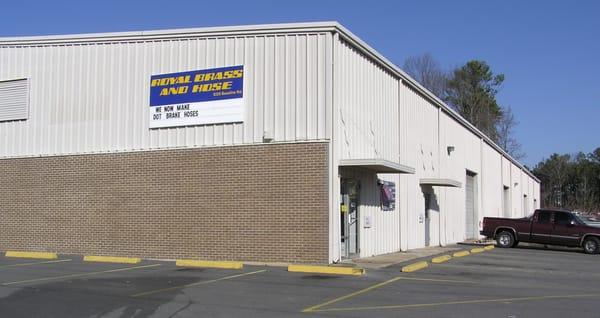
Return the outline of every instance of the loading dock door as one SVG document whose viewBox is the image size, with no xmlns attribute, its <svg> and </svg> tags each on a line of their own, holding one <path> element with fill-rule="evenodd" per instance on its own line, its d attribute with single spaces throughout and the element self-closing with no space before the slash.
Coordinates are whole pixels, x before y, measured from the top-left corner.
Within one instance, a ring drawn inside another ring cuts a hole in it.
<svg viewBox="0 0 600 318">
<path fill-rule="evenodd" d="M 477 237 L 476 216 L 477 218 L 476 211 L 475 188 L 475 176 L 477 175 L 471 172 L 467 172 L 466 179 L 466 186 L 465 190 L 466 194 L 466 210 L 465 221 L 466 239 L 473 239 Z"/>
</svg>

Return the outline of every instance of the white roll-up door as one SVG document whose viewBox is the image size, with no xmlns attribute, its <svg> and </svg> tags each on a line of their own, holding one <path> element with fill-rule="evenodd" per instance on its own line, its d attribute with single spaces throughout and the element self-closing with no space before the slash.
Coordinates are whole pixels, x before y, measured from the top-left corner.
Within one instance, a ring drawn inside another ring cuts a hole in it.
<svg viewBox="0 0 600 318">
<path fill-rule="evenodd" d="M 466 189 L 465 187 L 466 195 L 466 224 L 465 222 L 466 238 L 468 239 L 472 239 L 477 237 L 475 222 L 476 215 L 475 211 L 476 211 L 475 203 L 476 205 L 475 196 L 475 175 L 471 173 L 467 172 L 466 181 Z"/>
</svg>

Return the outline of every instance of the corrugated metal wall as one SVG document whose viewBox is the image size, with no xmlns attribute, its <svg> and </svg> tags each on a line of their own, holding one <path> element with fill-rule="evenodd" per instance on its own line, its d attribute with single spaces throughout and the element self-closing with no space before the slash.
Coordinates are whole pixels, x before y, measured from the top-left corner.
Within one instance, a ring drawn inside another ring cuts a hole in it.
<svg viewBox="0 0 600 318">
<path fill-rule="evenodd" d="M 382 158 L 413 167 L 417 173 L 406 175 L 379 175 L 355 172 L 351 175 L 361 180 L 363 204 L 360 211 L 362 217 L 369 216 L 374 220 L 372 228 L 360 230 L 361 257 L 396 251 L 424 247 L 428 241 L 430 245 L 442 245 L 463 241 L 466 237 L 466 226 L 465 211 L 467 171 L 475 173 L 475 215 L 474 226 L 478 226 L 484 216 L 501 216 L 503 211 L 503 184 L 510 186 L 510 191 L 514 197 L 517 190 L 510 184 L 515 177 L 511 171 L 516 166 L 488 144 L 399 78 L 372 61 L 351 44 L 343 40 L 334 42 L 334 108 L 333 161 L 334 185 L 339 186 L 337 159 Z M 397 182 L 397 214 L 389 214 L 372 202 L 376 197 L 376 177 Z M 422 178 L 447 178 L 462 182 L 462 188 L 435 187 L 431 189 L 421 187 L 418 181 Z M 432 190 L 439 212 L 433 211 L 430 216 L 429 225 L 426 225 L 424 192 Z M 332 260 L 338 260 L 339 224 L 332 223 Z M 514 215 L 521 215 L 523 193 L 519 192 L 518 208 L 513 201 Z M 524 172 L 521 178 L 530 185 L 536 183 Z M 339 190 L 334 187 L 333 202 L 339 202 Z M 339 205 L 332 208 L 332 218 L 339 215 Z M 450 155 L 447 151 L 449 145 L 455 149 Z"/>
<path fill-rule="evenodd" d="M 401 230 L 407 234 L 404 249 L 416 248 L 425 246 L 427 240 L 425 235 L 429 234 L 429 245 L 439 245 L 440 217 L 444 217 L 439 213 L 431 213 L 428 225 L 425 216 L 425 200 L 423 190 L 418 182 L 422 178 L 438 178 L 440 173 L 438 111 L 437 107 L 433 107 L 419 94 L 404 83 L 400 84 L 400 117 L 399 128 L 401 153 L 400 154 L 400 162 L 416 169 L 416 173 L 412 175 L 403 175 L 399 178 L 406 180 L 402 185 L 406 188 L 400 201 L 406 202 L 404 206 L 402 221 L 407 227 Z M 441 191 L 434 186 L 433 192 L 439 206 L 442 207 L 439 203 Z"/>
<path fill-rule="evenodd" d="M 482 217 L 501 217 L 503 214 L 502 194 L 503 196 L 502 171 L 502 157 L 490 146 L 485 141 L 482 145 L 482 172 L 481 176 L 482 182 Z"/>
<path fill-rule="evenodd" d="M 334 56 L 334 99 L 337 106 L 335 115 L 334 134 L 337 146 L 335 154 L 335 159 L 352 159 L 379 158 L 397 162 L 399 156 L 398 127 L 397 123 L 398 113 L 398 79 L 346 42 L 337 40 Z M 362 222 L 367 216 L 373 220 L 370 228 L 360 227 L 360 255 L 364 257 L 396 251 L 400 249 L 399 227 L 400 226 L 398 202 L 395 211 L 382 211 L 379 205 L 379 190 L 377 186 L 377 179 L 395 182 L 399 186 L 399 175 L 378 175 L 366 173 L 362 171 L 354 171 L 351 176 L 361 181 L 361 204 L 359 211 Z M 337 193 L 333 202 L 339 202 L 339 193 Z M 337 167 L 334 173 L 337 178 Z M 336 240 L 334 234 L 332 239 Z"/>
<path fill-rule="evenodd" d="M 166 39 L 162 40 L 72 43 L 0 47 L 0 80 L 30 78 L 31 95 L 30 120 L 0 123 L 0 157 L 71 154 L 76 153 L 141 150 L 161 148 L 243 144 L 262 142 L 264 130 L 272 133 L 275 141 L 297 141 L 327 139 L 331 121 L 326 100 L 328 60 L 326 52 L 332 37 L 331 33 L 264 35 L 210 38 Z M 149 85 L 151 75 L 241 64 L 245 67 L 244 92 L 246 105 L 244 123 L 237 123 L 158 129 L 148 129 Z"/>
</svg>

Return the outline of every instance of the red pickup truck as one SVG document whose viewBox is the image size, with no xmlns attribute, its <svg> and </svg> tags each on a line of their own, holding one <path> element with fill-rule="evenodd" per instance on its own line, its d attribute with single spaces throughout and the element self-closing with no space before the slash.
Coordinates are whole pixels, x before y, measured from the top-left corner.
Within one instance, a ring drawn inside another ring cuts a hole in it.
<svg viewBox="0 0 600 318">
<path fill-rule="evenodd" d="M 588 225 L 575 214 L 566 210 L 553 210 L 541 209 L 534 212 L 531 216 L 518 219 L 487 217 L 483 218 L 483 228 L 480 234 L 489 238 L 495 239 L 499 247 L 507 248 L 515 246 L 520 242 L 526 242 L 574 247 L 582 247 L 585 253 L 592 254 L 596 254 L 600 253 L 600 227 Z"/>
</svg>

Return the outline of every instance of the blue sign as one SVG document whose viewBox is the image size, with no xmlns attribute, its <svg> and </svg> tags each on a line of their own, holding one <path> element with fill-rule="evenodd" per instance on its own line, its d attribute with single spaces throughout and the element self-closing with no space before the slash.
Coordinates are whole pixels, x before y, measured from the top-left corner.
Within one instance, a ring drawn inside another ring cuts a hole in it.
<svg viewBox="0 0 600 318">
<path fill-rule="evenodd" d="M 151 76 L 150 89 L 150 128 L 166 127 L 243 121 L 243 82 L 244 72 L 243 65 L 226 67 L 175 73 L 156 75 Z"/>
<path fill-rule="evenodd" d="M 199 102 L 243 97 L 243 66 L 227 67 L 185 72 L 156 75 L 151 76 L 150 106 L 155 106 L 184 103 Z"/>
</svg>

